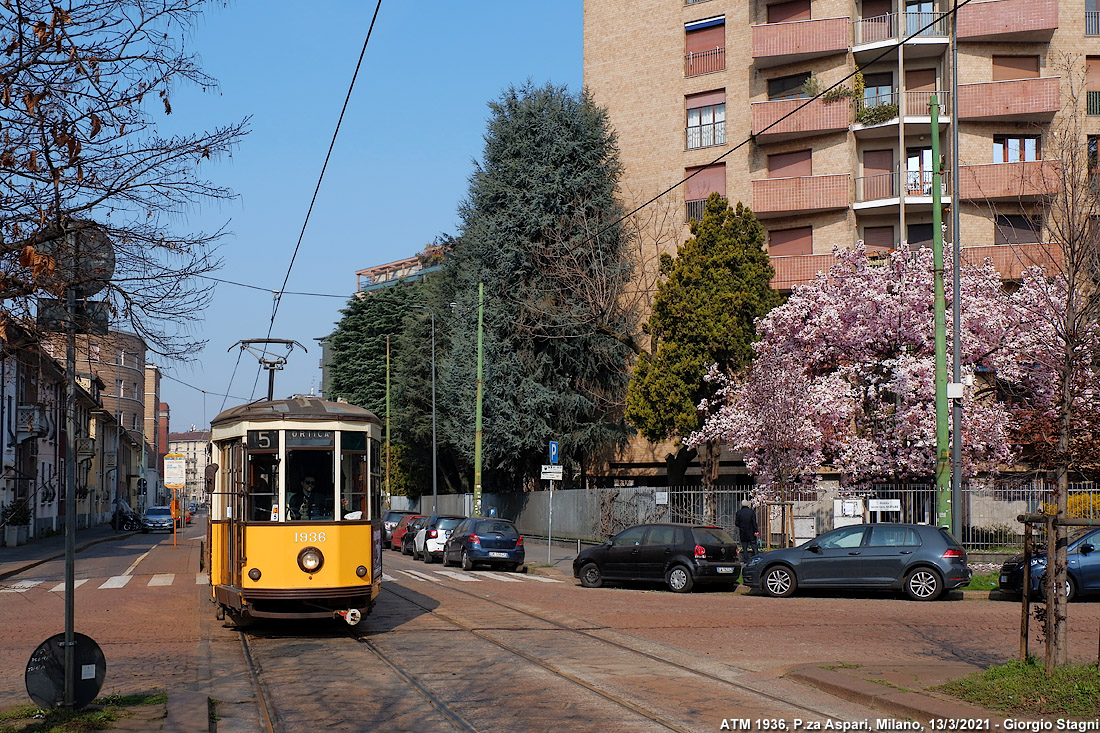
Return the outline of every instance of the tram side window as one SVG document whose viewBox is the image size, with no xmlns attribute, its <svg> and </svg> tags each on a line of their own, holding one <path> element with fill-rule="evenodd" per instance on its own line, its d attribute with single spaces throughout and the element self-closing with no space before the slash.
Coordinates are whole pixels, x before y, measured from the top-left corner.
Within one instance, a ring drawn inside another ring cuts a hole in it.
<svg viewBox="0 0 1100 733">
<path fill-rule="evenodd" d="M 286 474 L 287 516 L 288 520 L 332 520 L 334 516 L 334 498 L 335 490 L 332 479 L 333 454 L 332 450 L 318 450 L 300 449 L 287 451 L 288 463 Z"/>
<path fill-rule="evenodd" d="M 249 479 L 248 486 L 247 521 L 278 521 L 277 492 L 277 466 L 275 454 L 250 454 L 249 459 Z"/>
<path fill-rule="evenodd" d="M 369 443 L 370 449 L 370 485 L 369 489 L 371 508 L 371 518 L 378 518 L 382 516 L 382 501 L 383 495 L 381 449 L 381 442 L 372 438 Z"/>
<path fill-rule="evenodd" d="M 349 521 L 365 519 L 370 517 L 366 503 L 366 456 L 362 454 L 344 454 L 341 461 L 340 518 Z"/>
</svg>

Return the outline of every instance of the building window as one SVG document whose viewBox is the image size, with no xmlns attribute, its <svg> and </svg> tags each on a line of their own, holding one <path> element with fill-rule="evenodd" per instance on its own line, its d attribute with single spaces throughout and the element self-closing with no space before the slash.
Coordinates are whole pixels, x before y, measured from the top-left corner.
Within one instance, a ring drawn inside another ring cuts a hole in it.
<svg viewBox="0 0 1100 733">
<path fill-rule="evenodd" d="M 767 159 L 769 178 L 801 177 L 812 175 L 812 151 L 808 149 L 788 153 L 769 155 Z"/>
<path fill-rule="evenodd" d="M 1012 163 L 1030 161 L 1039 160 L 1040 142 L 1039 136 L 1035 135 L 1021 136 L 995 135 L 993 141 L 993 163 Z"/>
<path fill-rule="evenodd" d="M 994 244 L 999 245 L 1009 245 L 1031 243 L 1036 243 L 1040 241 L 1039 235 L 1041 226 L 1039 220 L 1035 217 L 1024 215 L 997 215 L 995 221 Z"/>
<path fill-rule="evenodd" d="M 706 200 L 712 192 L 725 196 L 726 191 L 725 178 L 725 164 L 718 164 L 700 168 L 690 168 L 685 171 L 685 188 L 687 215 L 687 220 L 702 220 L 704 213 Z"/>
<path fill-rule="evenodd" d="M 120 398 L 124 396 L 124 382 L 120 379 L 115 379 L 115 396 Z"/>
<path fill-rule="evenodd" d="M 725 119 L 725 91 L 721 90 L 697 95 L 692 95 L 685 98 L 687 123 L 686 124 L 686 149 L 693 149 L 726 144 Z"/>
<path fill-rule="evenodd" d="M 1086 58 L 1086 78 L 1085 82 L 1086 90 L 1086 106 L 1088 115 L 1100 115 L 1100 57 L 1091 56 Z"/>
<path fill-rule="evenodd" d="M 918 247 L 923 248 L 931 247 L 933 243 L 933 223 L 918 223 L 908 225 L 907 230 L 907 240 L 910 248 Z"/>
<path fill-rule="evenodd" d="M 685 24 L 685 76 L 693 76 L 725 70 L 725 31 L 724 16 L 720 16 Z"/>
<path fill-rule="evenodd" d="M 864 75 L 865 84 L 862 103 L 864 107 L 873 107 L 884 104 L 894 103 L 893 94 L 893 75 L 889 73 L 876 73 Z"/>
<path fill-rule="evenodd" d="M 776 3 L 767 6 L 767 24 L 798 21 L 811 19 L 811 0 L 790 0 L 786 2 Z"/>
<path fill-rule="evenodd" d="M 768 235 L 768 253 L 770 257 L 803 255 L 811 255 L 813 250 L 812 239 L 812 227 L 799 227 L 799 228 L 771 231 Z"/>
<path fill-rule="evenodd" d="M 894 228 L 891 224 L 890 226 L 868 226 L 864 227 L 864 237 L 863 239 L 865 248 L 868 252 L 894 249 L 896 246 L 894 235 Z"/>
<path fill-rule="evenodd" d="M 1098 12 L 1099 0 L 1086 0 L 1085 23 L 1085 36 L 1100 36 L 1100 12 Z"/>
<path fill-rule="evenodd" d="M 1039 78 L 1039 71 L 1040 57 L 1036 55 L 1017 56 L 992 55 L 992 77 L 993 81 L 1013 80 Z"/>
<path fill-rule="evenodd" d="M 914 196 L 932 196 L 932 152 L 930 148 L 912 148 L 907 150 L 907 194 Z"/>
<path fill-rule="evenodd" d="M 772 101 L 796 99 L 810 97 L 804 90 L 804 85 L 810 78 L 810 72 L 802 73 L 768 80 L 768 98 Z"/>
<path fill-rule="evenodd" d="M 100 358 L 100 345 L 97 343 L 89 343 L 89 360 L 98 362 Z"/>
</svg>

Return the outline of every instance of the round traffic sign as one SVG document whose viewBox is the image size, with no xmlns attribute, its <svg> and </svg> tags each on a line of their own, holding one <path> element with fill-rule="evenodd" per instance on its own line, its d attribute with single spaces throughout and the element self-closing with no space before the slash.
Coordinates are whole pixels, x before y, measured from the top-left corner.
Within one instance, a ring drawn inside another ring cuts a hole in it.
<svg viewBox="0 0 1100 733">
<path fill-rule="evenodd" d="M 44 709 L 49 709 L 65 704 L 65 633 L 60 633 L 51 637 L 38 646 L 30 657 L 25 674 L 25 681 L 27 692 L 36 705 Z M 86 635 L 74 633 L 74 707 L 78 709 L 86 706 L 96 698 L 100 691 L 105 677 L 106 665 L 104 655 L 96 642 Z"/>
</svg>

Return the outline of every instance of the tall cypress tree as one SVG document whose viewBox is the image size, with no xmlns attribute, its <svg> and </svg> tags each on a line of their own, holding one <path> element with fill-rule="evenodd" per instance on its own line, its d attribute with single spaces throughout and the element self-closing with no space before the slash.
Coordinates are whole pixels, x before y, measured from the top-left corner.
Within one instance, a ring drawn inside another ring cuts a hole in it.
<svg viewBox="0 0 1100 733">
<path fill-rule="evenodd" d="M 713 363 L 728 375 L 747 365 L 752 355 L 751 343 L 756 339 L 755 321 L 780 302 L 781 296 L 769 286 L 774 273 L 764 246 L 764 230 L 750 210 L 739 203 L 733 210 L 725 198 L 713 193 L 706 202 L 703 220 L 690 223 L 693 237 L 678 248 L 677 256 L 662 255 L 660 281 L 651 316 L 643 329 L 651 339 L 649 351 L 640 355 L 628 390 L 626 417 L 649 441 L 682 440 L 703 425 L 697 405 L 714 394 L 714 387 L 703 378 Z M 718 446 L 707 446 L 707 453 L 699 457 L 704 465 L 704 480 L 710 484 L 717 476 Z M 691 450 L 682 446 L 670 462 L 670 479 L 675 480 L 692 456 Z"/>
</svg>

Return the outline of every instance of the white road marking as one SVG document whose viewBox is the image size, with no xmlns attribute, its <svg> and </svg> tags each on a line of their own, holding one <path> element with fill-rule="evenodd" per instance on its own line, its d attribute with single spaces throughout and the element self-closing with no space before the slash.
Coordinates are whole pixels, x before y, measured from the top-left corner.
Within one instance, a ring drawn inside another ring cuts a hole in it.
<svg viewBox="0 0 1100 733">
<path fill-rule="evenodd" d="M 64 592 L 66 583 L 62 582 L 50 589 L 50 592 Z M 80 579 L 74 581 L 74 589 L 79 587 L 88 582 L 88 579 Z"/>
<path fill-rule="evenodd" d="M 520 576 L 533 581 L 549 583 L 558 583 L 563 582 L 556 579 L 534 575 L 528 574 Z"/>
<path fill-rule="evenodd" d="M 505 574 L 488 571 L 478 573 L 478 575 L 494 579 L 505 582 L 513 582 L 517 583 L 522 582 L 519 578 L 509 576 Z"/>
<path fill-rule="evenodd" d="M 435 573 L 461 581 L 466 582 L 481 582 L 479 578 L 473 576 L 467 573 L 462 573 L 449 570 L 436 570 Z"/>
<path fill-rule="evenodd" d="M 396 582 L 396 579 L 394 577 L 389 575 L 389 574 L 384 573 L 383 572 L 382 577 L 383 582 Z"/>
<path fill-rule="evenodd" d="M 171 586 L 176 575 L 169 573 L 166 574 L 154 574 L 147 584 L 148 587 L 157 586 Z"/>
<path fill-rule="evenodd" d="M 122 588 L 126 586 L 133 576 L 129 575 L 112 576 L 97 588 L 99 589 Z"/>
<path fill-rule="evenodd" d="M 204 585 L 209 584 L 209 574 L 205 572 L 196 573 L 195 584 L 200 585 Z"/>
<path fill-rule="evenodd" d="M 438 579 L 416 571 L 404 570 L 394 570 L 397 572 L 407 575 L 416 580 L 422 581 L 439 582 L 441 581 Z"/>
<path fill-rule="evenodd" d="M 131 575 L 134 570 L 137 566 L 151 551 L 151 549 L 141 555 L 124 571 L 123 576 L 127 576 Z"/>
<path fill-rule="evenodd" d="M 0 593 L 22 593 L 44 582 L 46 582 L 41 580 L 22 580 L 0 588 Z"/>
</svg>

